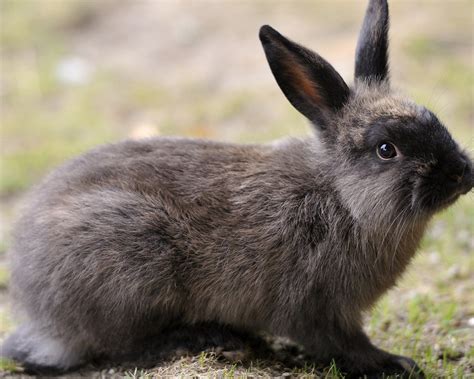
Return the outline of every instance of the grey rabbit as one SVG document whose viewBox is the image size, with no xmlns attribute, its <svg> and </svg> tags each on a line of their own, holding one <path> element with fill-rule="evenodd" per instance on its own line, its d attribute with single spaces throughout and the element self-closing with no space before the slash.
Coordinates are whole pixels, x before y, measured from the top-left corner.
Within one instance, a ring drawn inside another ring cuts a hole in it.
<svg viewBox="0 0 474 379">
<path fill-rule="evenodd" d="M 355 63 L 355 83 L 350 88 L 332 66 L 317 54 L 285 38 L 269 26 L 262 26 L 259 36 L 276 81 L 292 105 L 311 121 L 315 133 L 310 137 L 260 145 L 238 145 L 190 139 L 162 138 L 122 142 L 96 148 L 59 167 L 34 189 L 15 228 L 11 251 L 11 294 L 23 316 L 21 326 L 5 340 L 1 354 L 34 369 L 71 370 L 100 355 L 111 357 L 133 350 L 142 339 L 155 334 L 177 319 L 185 325 L 211 321 L 254 332 L 261 331 L 288 337 L 302 345 L 317 363 L 335 362 L 347 375 L 379 377 L 386 373 L 423 378 L 423 372 L 412 359 L 388 353 L 374 346 L 362 329 L 362 315 L 394 284 L 413 258 L 430 218 L 473 188 L 474 177 L 470 158 L 462 151 L 438 118 L 430 111 L 390 90 L 388 67 L 388 5 L 386 0 L 370 0 L 358 41 Z"/>
</svg>

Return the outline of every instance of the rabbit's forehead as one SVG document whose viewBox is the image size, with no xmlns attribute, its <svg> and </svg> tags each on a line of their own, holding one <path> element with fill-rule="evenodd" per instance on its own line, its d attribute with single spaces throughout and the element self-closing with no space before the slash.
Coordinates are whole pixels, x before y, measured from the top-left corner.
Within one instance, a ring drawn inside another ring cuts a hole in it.
<svg viewBox="0 0 474 379">
<path fill-rule="evenodd" d="M 421 158 L 435 158 L 458 148 L 448 131 L 435 115 L 425 108 L 420 107 L 415 113 L 403 112 L 394 113 L 390 112 L 382 113 L 373 119 L 365 130 L 363 138 L 363 143 L 366 147 L 376 145 L 383 141 L 394 143 L 406 155 Z"/>
<path fill-rule="evenodd" d="M 450 151 L 457 146 L 444 126 L 431 111 L 402 96 L 390 94 L 371 92 L 367 92 L 362 96 L 356 97 L 352 106 L 346 112 L 340 133 L 340 141 L 349 140 L 354 144 L 354 148 L 363 150 L 372 147 L 382 141 L 389 141 L 396 144 L 401 144 L 400 148 L 406 150 L 408 154 L 418 155 L 425 154 L 431 155 L 439 151 Z"/>
<path fill-rule="evenodd" d="M 361 145 L 364 141 L 364 136 L 367 129 L 380 125 L 379 120 L 402 119 L 400 118 L 418 120 L 423 123 L 429 124 L 432 120 L 433 116 L 431 112 L 409 100 L 403 97 L 393 96 L 373 92 L 369 92 L 363 96 L 357 96 L 352 104 L 348 107 L 344 117 L 343 124 L 350 124 L 351 131 L 347 130 L 347 125 L 343 126 L 341 132 L 351 132 L 354 142 Z"/>
<path fill-rule="evenodd" d="M 388 96 L 387 97 L 383 97 L 370 102 L 367 106 L 371 116 L 375 118 L 388 117 L 401 118 L 401 117 L 417 119 L 423 122 L 430 122 L 433 118 L 433 114 L 423 107 L 405 98 L 396 96 Z"/>
<path fill-rule="evenodd" d="M 431 111 L 424 107 L 399 94 L 382 87 L 369 89 L 363 88 L 356 91 L 352 103 L 348 106 L 338 129 L 339 135 L 338 139 L 342 146 L 346 145 L 349 140 L 354 151 L 363 152 L 373 151 L 374 147 L 383 142 L 390 142 L 395 144 L 403 154 L 426 161 L 428 159 L 440 159 L 454 150 L 458 150 L 457 145 L 445 127 Z"/>
</svg>

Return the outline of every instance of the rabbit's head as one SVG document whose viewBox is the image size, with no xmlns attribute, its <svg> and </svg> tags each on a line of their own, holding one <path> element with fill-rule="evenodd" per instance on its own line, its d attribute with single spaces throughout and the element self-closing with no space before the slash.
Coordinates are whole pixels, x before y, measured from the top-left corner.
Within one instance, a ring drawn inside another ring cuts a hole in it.
<svg viewBox="0 0 474 379">
<path fill-rule="evenodd" d="M 357 46 L 355 64 L 355 82 L 353 88 L 349 88 L 341 77 L 330 64 L 317 54 L 285 38 L 269 26 L 263 26 L 260 31 L 260 38 L 272 71 L 280 87 L 293 106 L 309 119 L 314 126 L 325 156 L 326 167 L 331 167 L 327 174 L 333 176 L 334 187 L 355 218 L 360 220 L 369 219 L 373 222 L 374 213 L 378 214 L 377 222 L 394 222 L 396 217 L 415 219 L 419 217 L 427 218 L 472 189 L 474 180 L 471 161 L 452 138 L 444 126 L 432 112 L 395 93 L 390 90 L 388 70 L 388 6 L 386 0 L 370 0 Z"/>
</svg>

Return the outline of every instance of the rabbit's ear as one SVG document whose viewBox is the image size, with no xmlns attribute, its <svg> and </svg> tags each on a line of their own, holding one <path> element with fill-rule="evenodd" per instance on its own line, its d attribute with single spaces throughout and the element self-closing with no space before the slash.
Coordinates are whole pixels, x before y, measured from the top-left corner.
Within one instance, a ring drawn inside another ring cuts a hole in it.
<svg viewBox="0 0 474 379">
<path fill-rule="evenodd" d="M 377 83 L 388 79 L 388 43 L 389 13 L 387 0 L 370 0 L 366 12 L 362 28 L 360 32 L 356 51 L 355 64 L 355 76 L 356 80 L 364 80 L 368 82 Z"/>
<path fill-rule="evenodd" d="M 332 66 L 321 57 L 315 53 L 287 39 L 269 26 L 261 26 L 259 36 L 271 69 L 276 80 L 281 89 L 293 106 L 315 124 L 323 129 L 327 127 L 329 121 L 333 116 L 348 100 L 350 91 L 345 82 Z"/>
</svg>

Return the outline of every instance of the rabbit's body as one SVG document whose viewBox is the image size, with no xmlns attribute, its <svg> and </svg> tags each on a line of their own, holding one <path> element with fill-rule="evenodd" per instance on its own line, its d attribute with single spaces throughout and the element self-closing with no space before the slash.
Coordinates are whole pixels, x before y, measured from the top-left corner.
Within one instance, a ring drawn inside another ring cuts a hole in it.
<svg viewBox="0 0 474 379">
<path fill-rule="evenodd" d="M 392 287 L 414 254 L 430 217 L 473 188 L 472 164 L 433 113 L 389 91 L 387 57 L 388 8 L 385 0 L 371 0 L 359 41 L 356 63 L 356 83 L 352 90 L 325 60 L 264 25 L 259 34 L 275 78 L 290 102 L 314 124 L 318 134 L 304 139 L 292 139 L 268 145 L 237 145 L 192 140 L 163 138 L 124 142 L 95 149 L 60 167 L 35 189 L 15 229 L 11 252 L 12 266 L 11 286 L 14 298 L 26 316 L 24 323 L 3 345 L 3 355 L 19 360 L 29 367 L 69 369 L 97 355 L 120 356 L 172 323 L 190 324 L 211 321 L 251 331 L 264 331 L 289 337 L 302 344 L 315 359 L 326 363 L 334 358 L 342 369 L 354 375 L 392 373 L 408 375 L 421 371 L 411 359 L 392 355 L 373 346 L 362 330 L 361 316 L 388 288 Z"/>
<path fill-rule="evenodd" d="M 193 140 L 156 138 L 141 142 L 129 141 L 96 149 L 70 162 L 50 175 L 36 190 L 18 225 L 13 248 L 12 283 L 15 296 L 30 315 L 35 315 L 34 324 L 60 340 L 77 345 L 78 359 L 85 352 L 117 354 L 178 319 L 183 322 L 214 321 L 252 330 L 264 330 L 294 338 L 303 343 L 307 329 L 302 320 L 321 325 L 324 331 L 333 318 L 348 328 L 359 328 L 361 311 L 369 306 L 392 284 L 413 254 L 421 232 L 410 228 L 386 239 L 384 244 L 403 249 L 403 254 L 385 251 L 386 247 L 380 246 L 384 232 L 364 228 L 344 206 L 333 185 L 333 163 L 321 164 L 329 158 L 315 138 L 263 146 L 240 146 Z M 367 235 L 366 243 L 361 244 L 361 235 Z"/>
</svg>

